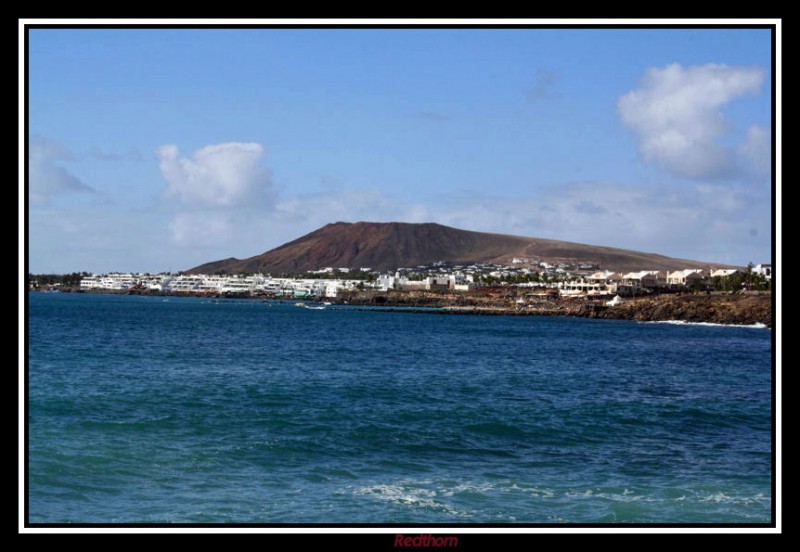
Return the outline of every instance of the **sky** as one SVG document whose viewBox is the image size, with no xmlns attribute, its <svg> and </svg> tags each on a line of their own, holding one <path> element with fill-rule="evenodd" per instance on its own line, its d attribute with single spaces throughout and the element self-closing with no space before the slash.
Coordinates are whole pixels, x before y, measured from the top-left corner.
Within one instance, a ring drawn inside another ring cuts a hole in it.
<svg viewBox="0 0 800 552">
<path fill-rule="evenodd" d="M 740 265 L 771 262 L 772 51 L 770 29 L 500 28 L 349 29 L 29 28 L 27 181 L 29 271 L 34 273 L 179 271 L 221 258 L 254 256 L 335 221 L 434 222 L 459 228 L 612 246 L 690 259 Z"/>
</svg>

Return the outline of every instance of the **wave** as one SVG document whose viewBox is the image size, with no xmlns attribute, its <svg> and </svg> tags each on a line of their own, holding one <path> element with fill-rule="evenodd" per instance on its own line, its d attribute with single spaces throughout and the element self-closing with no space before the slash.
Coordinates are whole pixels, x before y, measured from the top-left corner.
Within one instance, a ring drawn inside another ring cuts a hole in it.
<svg viewBox="0 0 800 552">
<path fill-rule="evenodd" d="M 698 497 L 697 502 L 710 502 L 736 504 L 771 504 L 771 497 L 762 493 L 758 493 L 752 496 L 740 496 L 728 495 L 720 491 L 704 496 Z"/>
<path fill-rule="evenodd" d="M 348 486 L 353 495 L 368 496 L 379 500 L 403 505 L 436 509 L 452 514 L 463 515 L 468 513 L 456 509 L 447 504 L 450 498 L 472 495 L 474 499 L 488 499 L 499 494 L 517 494 L 539 499 L 599 500 L 605 502 L 673 503 L 677 502 L 704 503 L 708 502 L 738 504 L 768 504 L 772 501 L 770 495 L 759 492 L 752 495 L 743 495 L 717 489 L 709 490 L 653 488 L 649 489 L 634 489 L 626 487 L 601 487 L 577 488 L 571 487 L 549 488 L 510 481 L 492 482 L 447 482 L 426 480 L 391 484 L 377 484 L 353 487 Z"/>
<path fill-rule="evenodd" d="M 420 487 L 397 485 L 378 484 L 378 485 L 360 487 L 352 493 L 356 495 L 364 495 L 375 499 L 400 505 L 441 511 L 449 515 L 460 517 L 470 517 L 469 513 L 452 507 L 436 499 L 437 491 Z"/>
<path fill-rule="evenodd" d="M 771 329 L 767 325 L 759 322 L 747 325 L 735 324 L 728 324 L 705 322 L 691 322 L 680 320 L 667 320 L 665 321 L 645 321 L 639 322 L 645 324 L 658 324 L 683 325 L 699 326 L 720 327 L 730 327 L 756 329 Z"/>
</svg>

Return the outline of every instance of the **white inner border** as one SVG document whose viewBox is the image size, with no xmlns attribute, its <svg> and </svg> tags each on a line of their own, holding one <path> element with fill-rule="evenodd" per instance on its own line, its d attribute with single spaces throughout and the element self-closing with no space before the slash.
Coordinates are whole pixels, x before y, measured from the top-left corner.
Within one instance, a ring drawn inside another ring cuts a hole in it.
<svg viewBox="0 0 800 552">
<path fill-rule="evenodd" d="M 411 536 L 421 534 L 463 535 L 474 534 L 544 534 L 565 533 L 586 534 L 609 533 L 782 533 L 782 527 L 782 437 L 781 403 L 782 311 L 780 302 L 782 283 L 782 209 L 782 19 L 776 19 L 455 19 L 407 19 L 18 19 L 18 72 L 19 94 L 18 116 L 19 146 L 18 173 L 19 177 L 18 216 L 19 225 L 18 266 L 18 326 L 20 330 L 18 338 L 18 413 L 18 533 L 252 533 L 282 534 L 291 533 L 324 534 L 403 534 Z M 484 25 L 565 25 L 577 27 L 588 25 L 684 25 L 701 27 L 707 25 L 775 25 L 775 103 L 773 107 L 775 142 L 775 233 L 773 237 L 776 258 L 772 262 L 777 267 L 774 273 L 775 321 L 775 394 L 773 398 L 776 411 L 775 440 L 775 493 L 772 498 L 776 513 L 776 528 L 631 528 L 623 526 L 609 528 L 574 527 L 554 528 L 532 528 L 454 527 L 440 528 L 409 527 L 375 528 L 371 527 L 259 528 L 109 528 L 25 528 L 25 415 L 23 407 L 25 403 L 25 299 L 27 291 L 25 258 L 27 214 L 25 208 L 25 114 L 24 110 L 27 87 L 24 68 L 26 26 L 46 24 L 67 26 L 74 25 L 158 25 L 168 27 L 187 25 L 276 25 L 348 25 L 354 27 L 376 25 L 397 26 L 414 25 L 435 27 L 445 25 L 479 26 Z"/>
</svg>

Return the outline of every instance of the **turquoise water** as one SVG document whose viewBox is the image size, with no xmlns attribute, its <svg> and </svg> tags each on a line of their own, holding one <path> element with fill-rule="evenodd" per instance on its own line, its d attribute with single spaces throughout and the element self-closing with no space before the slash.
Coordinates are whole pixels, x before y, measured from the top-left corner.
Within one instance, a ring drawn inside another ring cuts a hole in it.
<svg viewBox="0 0 800 552">
<path fill-rule="evenodd" d="M 504 523 L 767 523 L 771 521 L 771 333 L 768 329 L 658 324 L 545 317 L 491 317 L 380 312 L 331 308 L 310 311 L 287 304 L 234 300 L 31 293 L 29 297 L 28 510 L 30 523 Z"/>
</svg>

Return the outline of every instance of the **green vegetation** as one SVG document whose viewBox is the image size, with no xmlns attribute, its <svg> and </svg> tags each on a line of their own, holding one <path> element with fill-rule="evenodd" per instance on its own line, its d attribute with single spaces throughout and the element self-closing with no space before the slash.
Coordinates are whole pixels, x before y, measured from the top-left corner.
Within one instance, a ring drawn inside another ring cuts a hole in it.
<svg viewBox="0 0 800 552">
<path fill-rule="evenodd" d="M 83 277 L 91 276 L 91 273 L 85 272 L 73 272 L 75 273 L 63 274 L 27 274 L 27 280 L 28 284 L 34 287 L 57 286 L 78 287 Z"/>
<path fill-rule="evenodd" d="M 755 291 L 766 291 L 771 290 L 771 281 L 766 279 L 763 275 L 752 272 L 737 272 L 725 277 L 714 277 L 710 279 L 709 284 L 714 291 L 738 291 L 742 290 Z"/>
<path fill-rule="evenodd" d="M 509 285 L 531 283 L 536 283 L 540 282 L 545 283 L 553 281 L 557 281 L 557 277 L 543 272 L 541 273 L 534 272 L 527 274 L 508 274 L 499 278 L 487 274 L 479 276 L 479 281 L 487 285 L 499 285 L 504 283 Z"/>
</svg>

